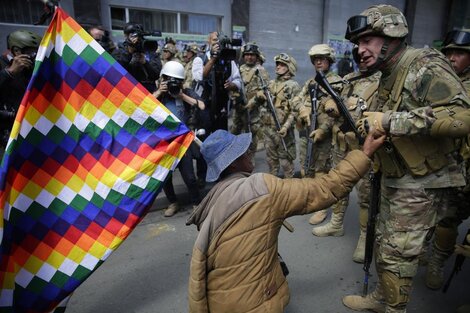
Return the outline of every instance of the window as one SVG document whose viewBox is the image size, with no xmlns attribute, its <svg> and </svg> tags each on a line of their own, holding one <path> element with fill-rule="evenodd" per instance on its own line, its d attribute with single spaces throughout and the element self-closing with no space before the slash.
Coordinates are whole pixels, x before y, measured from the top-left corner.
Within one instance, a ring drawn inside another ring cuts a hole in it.
<svg viewBox="0 0 470 313">
<path fill-rule="evenodd" d="M 194 34 L 206 35 L 210 32 L 220 29 L 220 18 L 213 16 L 193 14 L 187 14 L 181 13 L 181 33 Z"/>
<path fill-rule="evenodd" d="M 74 7 L 74 12 L 75 20 L 79 23 L 83 25 L 97 25 L 101 24 L 100 9 L 100 3 L 97 1 L 74 1 L 73 5 Z"/>
<path fill-rule="evenodd" d="M 172 33 L 177 33 L 177 14 L 173 13 L 153 11 L 129 9 L 129 21 L 135 22 L 143 25 L 144 30 L 149 31 L 158 31 Z"/>
<path fill-rule="evenodd" d="M 38 21 L 43 12 L 44 4 L 40 1 L 22 1 L 0 0 L 0 22 L 8 23 L 25 24 L 32 24 Z"/>
<path fill-rule="evenodd" d="M 141 24 L 146 31 L 160 31 L 166 33 L 200 35 L 206 35 L 210 32 L 220 29 L 221 23 L 221 17 L 210 15 L 196 14 L 151 10 L 147 10 L 128 8 L 111 7 L 112 30 L 122 30 L 124 26 L 127 22 L 133 22 Z"/>
</svg>

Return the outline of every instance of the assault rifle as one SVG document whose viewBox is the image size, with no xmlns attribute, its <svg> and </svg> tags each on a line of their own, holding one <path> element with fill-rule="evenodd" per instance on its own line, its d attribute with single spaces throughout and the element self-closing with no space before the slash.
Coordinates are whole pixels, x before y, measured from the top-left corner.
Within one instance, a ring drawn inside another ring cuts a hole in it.
<svg viewBox="0 0 470 313">
<path fill-rule="evenodd" d="M 307 175 L 310 168 L 312 160 L 313 148 L 313 139 L 309 135 L 316 129 L 318 102 L 317 96 L 318 88 L 318 84 L 311 83 L 308 87 L 309 94 L 311 102 L 311 108 L 312 106 L 310 120 L 311 122 L 308 134 L 307 135 L 307 146 L 306 157 L 304 166 L 304 170 Z"/>
<path fill-rule="evenodd" d="M 363 292 L 363 296 L 366 296 L 368 292 L 368 284 L 370 273 L 370 267 L 372 263 L 373 257 L 373 250 L 374 246 L 375 236 L 376 219 L 379 212 L 380 204 L 380 185 L 381 173 L 371 170 L 369 175 L 369 179 L 371 183 L 370 200 L 369 204 L 368 219 L 366 229 L 365 251 L 363 267 L 364 273 Z"/>
<path fill-rule="evenodd" d="M 339 95 L 335 92 L 326 78 L 322 71 L 317 71 L 315 78 L 315 80 L 332 98 L 335 102 L 338 108 L 340 114 L 344 120 L 342 124 L 339 128 L 343 133 L 350 132 L 350 131 L 354 132 L 360 143 L 362 145 L 364 140 L 360 134 L 355 126 L 355 123 L 344 103 Z"/>
<path fill-rule="evenodd" d="M 454 266 L 451 274 L 443 287 L 443 293 L 446 293 L 455 274 L 456 274 L 461 271 L 462 267 L 463 264 L 465 260 L 465 256 L 458 254 L 457 256 L 456 254 Z M 470 229 L 469 229 L 466 234 L 463 241 L 463 245 L 470 245 L 470 244 L 467 240 L 467 237 L 470 233 Z"/>
<path fill-rule="evenodd" d="M 370 176 L 371 185 L 370 198 L 370 203 L 366 234 L 365 254 L 363 268 L 364 272 L 363 293 L 364 297 L 368 291 L 368 284 L 370 273 L 370 268 L 373 258 L 373 252 L 375 237 L 376 218 L 379 212 L 380 204 L 380 181 L 381 175 L 379 172 L 375 173 L 371 169 Z M 344 133 L 351 131 L 355 133 L 356 137 L 361 145 L 364 143 L 364 139 L 360 134 L 355 126 L 355 123 L 344 103 L 340 97 L 336 93 L 331 86 L 322 72 L 318 71 L 316 75 L 315 80 L 334 100 L 343 119 L 343 122 L 339 129 Z"/>
<path fill-rule="evenodd" d="M 266 97 L 268 106 L 272 116 L 275 123 L 276 130 L 279 131 L 281 128 L 280 122 L 275 109 L 271 94 L 268 88 L 268 85 L 259 72 L 259 68 L 258 70 L 257 68 L 255 73 L 259 78 L 261 82 L 263 91 L 265 96 Z M 285 139 L 281 137 L 281 142 L 284 149 L 289 156 L 292 157 L 289 152 L 286 144 L 284 140 Z"/>
</svg>

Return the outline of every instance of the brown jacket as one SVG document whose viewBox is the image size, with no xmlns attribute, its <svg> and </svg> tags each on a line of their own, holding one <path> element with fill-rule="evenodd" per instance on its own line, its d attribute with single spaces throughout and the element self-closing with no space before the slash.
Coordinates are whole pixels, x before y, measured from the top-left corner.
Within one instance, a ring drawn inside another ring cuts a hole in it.
<svg viewBox="0 0 470 313">
<path fill-rule="evenodd" d="M 222 313 L 255 312 L 267 312 L 271 313 L 282 312 L 289 301 L 289 290 L 278 260 L 278 234 L 285 218 L 295 215 L 305 214 L 326 208 L 348 194 L 357 181 L 369 170 L 370 160 L 362 151 L 354 150 L 328 174 L 316 179 L 280 179 L 270 174 L 260 173 L 251 175 L 244 173 L 230 175 L 213 187 L 189 219 L 187 224 L 195 223 L 200 231 L 194 246 L 190 269 L 189 292 L 189 312 L 218 312 Z"/>
</svg>

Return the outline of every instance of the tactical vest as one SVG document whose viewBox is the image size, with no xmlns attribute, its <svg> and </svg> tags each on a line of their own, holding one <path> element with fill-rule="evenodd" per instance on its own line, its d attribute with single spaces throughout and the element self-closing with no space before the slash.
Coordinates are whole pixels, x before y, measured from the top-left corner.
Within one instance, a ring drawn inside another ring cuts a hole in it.
<svg viewBox="0 0 470 313">
<path fill-rule="evenodd" d="M 283 125 L 290 114 L 292 116 L 292 120 L 290 122 L 292 125 L 293 117 L 292 113 L 293 109 L 290 102 L 294 95 L 291 94 L 294 87 L 295 89 L 296 82 L 290 79 L 288 80 L 280 80 L 276 79 L 271 81 L 269 85 L 269 89 L 271 93 L 273 104 L 276 110 L 276 114 L 278 118 L 281 125 Z M 263 124 L 268 126 L 275 124 L 271 113 L 266 110 L 262 110 L 262 120 Z"/>
<path fill-rule="evenodd" d="M 342 95 L 345 101 L 345 104 L 348 109 L 350 114 L 354 121 L 358 121 L 362 116 L 363 112 L 368 111 L 376 111 L 377 108 L 373 106 L 378 102 L 373 100 L 376 98 L 380 77 L 377 73 L 369 76 L 359 75 L 354 76 L 350 83 L 347 82 L 348 81 L 347 76 L 345 77 L 346 83 L 344 86 Z M 356 137 L 352 134 L 345 135 L 340 129 L 341 124 L 344 120 L 340 119 L 336 119 L 332 129 L 333 143 L 340 151 L 344 152 L 359 148 L 359 142 Z"/>
<path fill-rule="evenodd" d="M 194 81 L 192 73 L 193 64 L 194 58 L 192 60 L 185 64 L 185 79 L 183 84 L 183 88 L 186 88 L 193 89 L 194 85 Z"/>
<path fill-rule="evenodd" d="M 419 177 L 424 176 L 439 170 L 448 164 L 447 154 L 457 150 L 456 142 L 452 139 L 443 137 L 439 138 L 435 138 L 428 135 L 389 137 L 381 148 L 376 152 L 383 174 L 387 177 L 394 177 L 398 178 L 404 176 L 408 171 L 412 176 Z M 427 55 L 429 50 L 408 48 L 398 63 L 397 67 L 385 81 L 381 80 L 378 97 L 378 110 L 384 112 L 388 110 L 397 111 L 402 101 L 402 93 L 407 75 L 412 62 L 419 57 L 423 57 Z M 449 115 L 449 107 L 441 107 L 432 108 L 437 118 Z"/>
</svg>

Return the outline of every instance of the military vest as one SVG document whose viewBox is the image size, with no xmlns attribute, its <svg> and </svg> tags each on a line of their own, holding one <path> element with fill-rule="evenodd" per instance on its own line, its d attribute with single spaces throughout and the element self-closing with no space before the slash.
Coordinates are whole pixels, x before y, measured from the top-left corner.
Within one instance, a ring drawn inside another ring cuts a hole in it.
<svg viewBox="0 0 470 313">
<path fill-rule="evenodd" d="M 269 88 L 272 98 L 273 104 L 275 108 L 277 116 L 281 125 L 285 124 L 289 118 L 289 126 L 291 126 L 294 119 L 292 103 L 292 100 L 296 94 L 300 89 L 298 84 L 295 80 L 291 79 L 286 80 L 282 79 L 277 79 L 270 81 Z M 268 125 L 275 125 L 271 112 L 268 112 L 268 109 L 262 109 L 262 120 L 263 124 Z"/>
<path fill-rule="evenodd" d="M 387 177 L 401 177 L 408 173 L 415 177 L 421 177 L 437 171 L 449 164 L 448 155 L 458 149 L 456 141 L 450 138 L 435 138 L 428 135 L 407 136 L 389 137 L 381 148 L 376 152 L 383 174 Z M 384 112 L 389 110 L 394 111 L 401 111 L 408 110 L 414 107 L 407 107 L 403 101 L 404 93 L 408 92 L 407 99 L 413 99 L 409 94 L 415 92 L 420 95 L 417 102 L 410 105 L 421 107 L 431 105 L 437 118 L 451 114 L 449 110 L 456 109 L 447 102 L 435 107 L 429 100 L 436 91 L 431 89 L 440 87 L 433 83 L 433 77 L 422 77 L 421 87 L 427 90 L 412 91 L 404 89 L 405 81 L 418 78 L 409 76 L 410 67 L 417 66 L 414 62 L 425 58 L 445 62 L 442 55 L 438 52 L 430 49 L 420 49 L 408 48 L 395 66 L 394 70 L 386 77 L 382 76 L 379 87 L 377 105 L 378 110 Z"/>
</svg>

